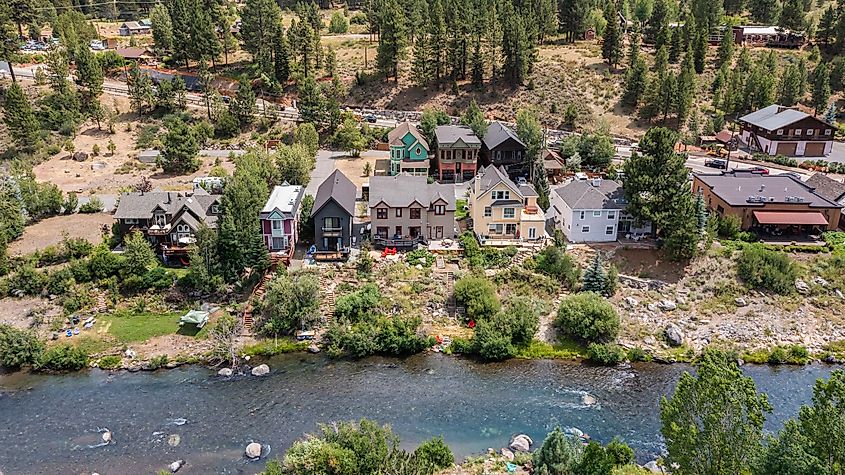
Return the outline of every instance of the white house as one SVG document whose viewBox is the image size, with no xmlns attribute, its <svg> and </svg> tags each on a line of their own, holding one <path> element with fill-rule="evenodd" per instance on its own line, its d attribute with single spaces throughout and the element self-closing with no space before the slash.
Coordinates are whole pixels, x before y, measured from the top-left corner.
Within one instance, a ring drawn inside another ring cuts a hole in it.
<svg viewBox="0 0 845 475">
<path fill-rule="evenodd" d="M 639 227 L 635 226 L 633 218 L 625 212 L 626 202 L 621 185 L 613 180 L 594 179 L 585 181 L 576 180 L 554 190 L 550 197 L 550 207 L 546 215 L 553 221 L 555 228 L 560 229 L 569 241 L 574 243 L 593 242 L 616 242 L 618 234 L 644 234 L 650 232 L 650 226 L 644 225 Z"/>
</svg>

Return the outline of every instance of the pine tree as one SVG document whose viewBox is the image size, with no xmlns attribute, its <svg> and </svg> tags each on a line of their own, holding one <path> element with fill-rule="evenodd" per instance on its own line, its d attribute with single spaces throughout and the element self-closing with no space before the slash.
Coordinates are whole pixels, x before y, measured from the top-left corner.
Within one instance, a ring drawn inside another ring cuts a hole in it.
<svg viewBox="0 0 845 475">
<path fill-rule="evenodd" d="M 637 63 L 640 56 L 641 42 L 641 37 L 638 26 L 639 25 L 635 24 L 629 33 L 629 48 L 627 56 L 628 58 L 628 68 L 631 68 Z"/>
<path fill-rule="evenodd" d="M 523 83 L 527 77 L 533 57 L 533 47 L 529 40 L 526 19 L 516 11 L 510 1 L 505 0 L 502 14 L 503 26 L 502 53 L 504 57 L 503 74 L 512 86 L 515 87 Z"/>
<path fill-rule="evenodd" d="M 700 234 L 705 234 L 707 230 L 707 224 L 709 216 L 708 212 L 703 196 L 703 194 L 699 193 L 696 198 L 696 206 L 697 228 Z"/>
<path fill-rule="evenodd" d="M 604 11 L 604 18 L 607 23 L 603 36 L 602 53 L 603 58 L 613 70 L 615 69 L 622 57 L 622 36 L 617 18 L 617 13 L 614 0 L 611 0 L 606 3 Z"/>
<path fill-rule="evenodd" d="M 163 140 L 163 148 L 160 159 L 160 165 L 165 173 L 172 173 L 176 174 L 189 173 L 196 171 L 199 167 L 200 163 L 197 158 L 197 154 L 199 150 L 199 145 L 193 131 L 180 119 L 176 119 L 171 124 Z"/>
<path fill-rule="evenodd" d="M 396 0 L 385 0 L 384 13 L 384 20 L 380 28 L 379 41 L 376 61 L 379 71 L 387 78 L 393 77 L 398 83 L 398 67 L 399 61 L 405 57 L 405 52 L 407 44 L 407 29 L 405 23 L 405 18 L 401 8 Z"/>
<path fill-rule="evenodd" d="M 780 8 L 778 0 L 749 0 L 749 8 L 752 20 L 758 23 L 771 25 L 775 23 L 780 13 Z"/>
<path fill-rule="evenodd" d="M 443 0 L 433 0 L 430 15 L 430 20 L 428 24 L 429 33 L 431 65 L 430 69 L 434 74 L 434 80 L 439 82 L 444 77 L 446 69 L 445 64 L 446 49 L 445 49 L 447 38 Z"/>
<path fill-rule="evenodd" d="M 174 62 L 184 62 L 187 68 L 192 50 L 191 25 L 192 19 L 191 17 L 192 11 L 189 4 L 189 0 L 168 0 L 167 7 L 170 18 L 173 35 L 172 44 L 172 52 L 171 57 Z"/>
<path fill-rule="evenodd" d="M 600 255 L 597 251 L 590 265 L 584 272 L 582 283 L 582 291 L 603 294 L 607 286 L 607 277 L 603 268 Z"/>
<path fill-rule="evenodd" d="M 835 36 L 836 26 L 836 14 L 833 6 L 831 4 L 824 12 L 819 22 L 815 38 L 823 44 L 828 45 Z"/>
<path fill-rule="evenodd" d="M 495 79 L 499 72 L 499 67 L 501 59 L 501 49 L 503 38 L 502 24 L 499 17 L 498 2 L 489 0 L 485 17 L 487 24 L 485 30 L 485 56 L 487 63 L 491 65 L 492 75 Z"/>
<path fill-rule="evenodd" d="M 665 46 L 657 50 L 655 55 L 654 66 L 654 70 L 658 75 L 666 71 L 668 66 L 668 53 Z"/>
<path fill-rule="evenodd" d="M 689 55 L 687 55 L 684 60 L 681 66 L 681 71 L 678 77 L 675 104 L 679 130 L 684 125 L 692 108 L 693 102 L 696 92 L 696 76 Z"/>
<path fill-rule="evenodd" d="M 805 15 L 803 6 L 801 0 L 784 0 L 780 17 L 778 23 L 781 27 L 795 31 L 803 31 L 805 23 Z"/>
<path fill-rule="evenodd" d="M 724 63 L 730 65 L 732 61 L 735 48 L 734 39 L 731 28 L 727 28 L 720 41 L 717 53 L 717 66 L 721 67 Z"/>
<path fill-rule="evenodd" d="M 536 0 L 535 16 L 538 20 L 538 37 L 537 39 L 540 44 L 544 43 L 546 38 L 556 33 L 558 29 L 558 19 L 557 2 L 554 0 Z"/>
<path fill-rule="evenodd" d="M 309 76 L 298 84 L 298 105 L 302 121 L 307 123 L 318 124 L 324 120 L 325 114 L 325 105 L 324 98 L 313 76 Z"/>
<path fill-rule="evenodd" d="M 258 63 L 261 71 L 271 71 L 272 50 L 277 43 L 277 38 L 280 33 L 281 17 L 281 11 L 275 0 L 247 0 L 241 14 L 242 23 L 240 32 L 244 49 L 252 55 L 254 62 Z"/>
<path fill-rule="evenodd" d="M 800 84 L 801 80 L 797 66 L 794 64 L 789 64 L 784 70 L 779 87 L 778 98 L 778 103 L 785 106 L 793 106 L 799 102 Z"/>
<path fill-rule="evenodd" d="M 291 54 L 286 35 L 280 30 L 276 37 L 274 47 L 274 75 L 276 80 L 282 85 L 286 84 L 290 78 L 291 74 L 290 56 Z"/>
<path fill-rule="evenodd" d="M 29 148 L 34 146 L 38 140 L 39 128 L 39 124 L 28 99 L 24 94 L 18 82 L 13 82 L 6 92 L 2 110 L 4 122 L 12 138 L 20 148 Z"/>
<path fill-rule="evenodd" d="M 663 116 L 662 120 L 665 124 L 669 115 L 673 110 L 675 106 L 677 95 L 677 77 L 671 72 L 665 72 L 659 79 L 659 86 L 658 90 L 660 103 L 660 112 Z"/>
<path fill-rule="evenodd" d="M 141 71 L 137 63 L 133 63 L 129 71 L 127 84 L 129 91 L 130 101 L 133 106 L 137 108 L 139 115 L 142 115 L 147 107 L 151 107 L 154 102 L 154 95 L 152 82 L 148 74 Z"/>
<path fill-rule="evenodd" d="M 239 82 L 235 98 L 231 102 L 229 106 L 229 111 L 233 116 L 237 118 L 242 127 L 253 122 L 256 102 L 256 96 L 249 81 L 245 78 L 241 78 Z"/>
<path fill-rule="evenodd" d="M 831 94 L 830 79 L 828 66 L 826 62 L 821 62 L 816 68 L 813 75 L 814 77 L 814 83 L 812 93 L 812 99 L 814 110 L 814 114 L 817 115 L 828 107 Z"/>
<path fill-rule="evenodd" d="M 484 66 L 484 57 L 482 51 L 480 34 L 478 35 L 474 35 L 472 51 L 471 68 L 471 80 L 472 84 L 477 86 L 483 84 Z"/>
<path fill-rule="evenodd" d="M 66 94 L 69 89 L 67 78 L 69 74 L 69 62 L 67 50 L 61 46 L 52 46 L 47 54 L 46 61 L 48 78 L 53 91 L 58 94 Z"/>
<path fill-rule="evenodd" d="M 470 127 L 475 135 L 481 138 L 485 135 L 488 125 L 483 112 L 475 100 L 473 99 L 465 113 L 461 116 L 460 123 L 462 125 Z"/>
<path fill-rule="evenodd" d="M 537 200 L 538 206 L 545 211 L 550 207 L 550 188 L 547 173 L 543 160 L 537 160 L 534 165 L 533 178 L 533 184 L 538 195 Z"/>
<path fill-rule="evenodd" d="M 155 48 L 161 53 L 165 53 L 171 51 L 173 47 L 174 39 L 173 26 L 171 20 L 170 14 L 167 8 L 164 4 L 156 4 L 150 12 L 150 20 L 152 24 L 152 32 Z"/>
<path fill-rule="evenodd" d="M 808 75 L 808 71 L 806 61 L 803 56 L 799 58 L 797 66 L 798 70 L 799 84 L 799 101 L 806 94 L 807 90 Z"/>
<path fill-rule="evenodd" d="M 632 107 L 636 109 L 645 91 L 647 83 L 647 67 L 643 58 L 638 57 L 633 65 L 626 71 L 625 90 L 622 100 L 625 105 Z"/>
<path fill-rule="evenodd" d="M 191 31 L 191 54 L 194 59 L 210 60 L 213 66 L 216 62 L 216 59 L 222 51 L 222 47 L 215 28 L 216 26 L 212 20 L 209 12 L 205 7 L 203 0 L 191 0 L 190 8 L 192 12 Z M 262 71 L 268 73 L 272 71 L 269 62 L 262 63 Z M 272 42 L 267 48 L 272 48 Z"/>
<path fill-rule="evenodd" d="M 645 32 L 646 37 L 655 43 L 655 48 L 658 49 L 666 44 L 667 38 L 667 34 L 666 30 L 668 21 L 668 11 L 669 7 L 666 0 L 655 0 L 653 9 L 646 25 Z"/>
<path fill-rule="evenodd" d="M 76 81 L 79 86 L 83 88 L 85 101 L 94 101 L 99 97 L 103 90 L 104 74 L 98 60 L 88 47 L 83 47 L 76 53 Z"/>
<path fill-rule="evenodd" d="M 693 52 L 695 72 L 701 75 L 704 71 L 707 52 L 708 47 L 708 43 L 706 31 L 700 31 L 695 38 L 695 42 L 693 46 Z"/>
<path fill-rule="evenodd" d="M 682 28 L 679 26 L 672 29 L 671 41 L 669 51 L 669 61 L 675 65 L 679 60 L 683 49 L 682 45 L 683 41 L 682 34 Z"/>
</svg>

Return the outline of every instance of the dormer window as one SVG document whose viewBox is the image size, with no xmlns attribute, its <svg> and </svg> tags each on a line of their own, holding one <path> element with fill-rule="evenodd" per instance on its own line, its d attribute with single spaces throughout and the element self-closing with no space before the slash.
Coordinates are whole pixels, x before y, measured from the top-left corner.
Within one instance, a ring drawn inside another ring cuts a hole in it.
<svg viewBox="0 0 845 475">
<path fill-rule="evenodd" d="M 211 207 L 211 213 L 214 214 L 219 214 L 220 212 L 220 206 L 217 204 L 212 204 Z"/>
<path fill-rule="evenodd" d="M 794 133 L 795 133 L 796 136 L 798 136 L 802 135 L 802 129 L 795 129 Z"/>
<path fill-rule="evenodd" d="M 784 129 L 779 129 L 776 131 L 776 135 L 783 135 L 784 131 Z"/>
<path fill-rule="evenodd" d="M 824 135 L 828 136 L 831 135 L 832 131 L 832 129 L 825 129 L 825 131 Z"/>
<path fill-rule="evenodd" d="M 184 233 L 190 232 L 190 229 L 188 225 L 184 224 L 179 224 L 177 227 L 177 232 Z"/>
<path fill-rule="evenodd" d="M 421 149 L 422 148 L 418 147 L 416 149 L 416 155 L 421 155 Z"/>
</svg>

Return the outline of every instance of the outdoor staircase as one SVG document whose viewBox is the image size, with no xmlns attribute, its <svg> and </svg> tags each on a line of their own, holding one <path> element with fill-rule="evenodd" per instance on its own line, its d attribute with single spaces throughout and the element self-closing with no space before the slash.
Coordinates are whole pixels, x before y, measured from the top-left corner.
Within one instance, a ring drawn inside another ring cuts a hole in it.
<svg viewBox="0 0 845 475">
<path fill-rule="evenodd" d="M 263 276 L 260 282 L 255 287 L 248 301 L 242 317 L 243 328 L 245 333 L 251 333 L 254 323 L 254 307 L 252 302 L 256 299 L 261 299 L 265 295 L 267 286 L 272 279 L 274 275 L 272 272 L 266 272 Z"/>
<path fill-rule="evenodd" d="M 328 327 L 333 321 L 334 317 L 336 298 L 334 287 L 324 273 L 321 273 L 319 278 L 320 286 L 324 293 L 321 305 L 322 322 L 325 327 Z"/>
<path fill-rule="evenodd" d="M 448 315 L 455 315 L 457 308 L 457 303 L 454 294 L 454 285 L 455 279 L 454 272 L 448 271 L 443 274 L 446 280 L 446 289 L 447 295 L 446 308 Z"/>
</svg>

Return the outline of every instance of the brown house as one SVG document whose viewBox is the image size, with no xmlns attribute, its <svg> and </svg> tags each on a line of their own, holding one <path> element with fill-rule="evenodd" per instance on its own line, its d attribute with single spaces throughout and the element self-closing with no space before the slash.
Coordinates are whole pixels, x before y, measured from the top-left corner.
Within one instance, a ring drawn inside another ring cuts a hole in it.
<svg viewBox="0 0 845 475">
<path fill-rule="evenodd" d="M 746 115 L 738 119 L 741 131 L 740 138 L 751 150 L 773 155 L 819 157 L 828 155 L 832 150 L 834 131 L 834 126 L 818 118 L 793 108 L 786 107 L 775 104 Z"/>
<path fill-rule="evenodd" d="M 836 229 L 840 219 L 842 205 L 827 199 L 815 192 L 814 188 L 790 175 L 766 175 L 749 171 L 733 171 L 716 174 L 694 174 L 692 188 L 693 193 L 702 195 L 708 208 L 721 216 L 733 215 L 740 218 L 742 230 L 754 229 L 777 235 L 787 234 L 796 234 Z"/>
</svg>

